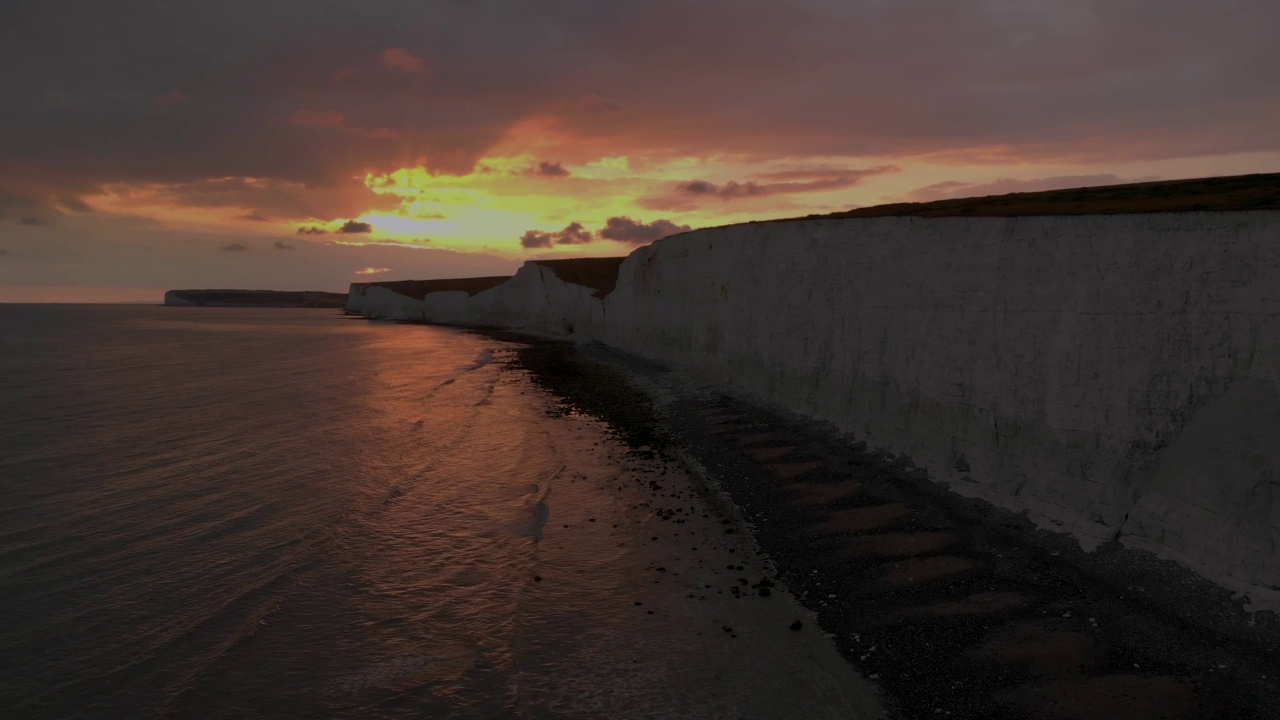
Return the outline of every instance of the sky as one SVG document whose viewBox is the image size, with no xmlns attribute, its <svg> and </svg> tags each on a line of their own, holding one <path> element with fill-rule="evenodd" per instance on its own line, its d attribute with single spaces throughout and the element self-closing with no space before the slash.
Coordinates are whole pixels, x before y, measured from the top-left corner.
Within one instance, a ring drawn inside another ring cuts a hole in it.
<svg viewBox="0 0 1280 720">
<path fill-rule="evenodd" d="M 0 300 L 147 300 L 167 288 L 250 288 L 344 290 L 351 281 L 506 274 L 531 258 L 622 255 L 669 233 L 742 221 L 830 212 L 887 202 L 1280 170 L 1280 42 L 1280 4 L 1272 0 L 593 0 L 218 0 L 3 0 L 0 17 Z"/>
</svg>

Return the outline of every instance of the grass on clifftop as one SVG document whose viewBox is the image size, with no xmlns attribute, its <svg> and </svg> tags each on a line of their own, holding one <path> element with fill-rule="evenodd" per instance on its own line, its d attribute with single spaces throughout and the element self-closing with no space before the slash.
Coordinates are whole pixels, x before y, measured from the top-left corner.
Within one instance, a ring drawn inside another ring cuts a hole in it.
<svg viewBox="0 0 1280 720">
<path fill-rule="evenodd" d="M 537 260 L 532 262 L 552 269 L 558 278 L 565 282 L 589 287 L 595 290 L 594 297 L 603 298 L 612 292 L 616 285 L 620 265 L 625 257 L 609 257 L 607 258 L 575 258 L 556 260 Z"/>
<path fill-rule="evenodd" d="M 887 217 L 999 217 L 1213 211 L 1280 210 L 1280 173 L 1270 173 L 1115 185 L 941 200 L 921 203 L 899 203 L 867 207 L 828 214 L 763 222 L 780 222 L 789 220 Z"/>
<path fill-rule="evenodd" d="M 415 299 L 423 299 L 428 294 L 433 292 L 460 291 L 472 296 L 506 282 L 511 276 L 491 276 L 485 277 L 424 280 L 380 281 L 365 283 L 358 283 L 354 286 L 366 286 L 381 287 Z"/>
</svg>

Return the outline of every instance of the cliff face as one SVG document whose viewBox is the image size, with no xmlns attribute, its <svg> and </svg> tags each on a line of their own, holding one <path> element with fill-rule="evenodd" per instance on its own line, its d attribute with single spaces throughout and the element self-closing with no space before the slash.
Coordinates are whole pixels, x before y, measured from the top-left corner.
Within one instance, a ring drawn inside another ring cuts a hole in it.
<svg viewBox="0 0 1280 720">
<path fill-rule="evenodd" d="M 537 262 L 527 262 L 508 282 L 472 297 L 466 304 L 466 323 L 501 326 L 582 338 L 592 338 L 603 322 L 603 305 L 594 295 L 596 291 L 593 287 L 567 282 L 561 279 L 553 268 Z"/>
<path fill-rule="evenodd" d="M 623 265 L 616 290 L 606 300 L 606 343 L 685 367 L 705 378 L 832 422 L 870 442 L 905 454 L 954 489 L 1027 514 L 1040 525 L 1075 535 L 1087 549 L 1113 538 L 1172 557 L 1230 586 L 1280 598 L 1280 340 L 1280 212 L 1053 217 L 829 220 L 721 228 L 669 238 L 634 252 Z"/>
<path fill-rule="evenodd" d="M 465 298 L 507 282 L 511 278 L 504 276 L 475 278 L 396 281 L 351 284 L 344 309 L 349 314 L 361 314 L 377 319 L 424 320 L 423 299 L 429 295 L 456 294 Z"/>
<path fill-rule="evenodd" d="M 407 296 L 388 288 L 372 286 L 367 288 L 363 296 L 361 314 L 374 319 L 384 319 L 416 321 L 424 320 L 424 309 L 423 300 Z"/>
<path fill-rule="evenodd" d="M 1087 550 L 1112 539 L 1172 558 L 1229 587 L 1249 592 L 1257 607 L 1280 605 L 1280 211 L 1243 211 L 1061 216 L 948 218 L 880 217 L 773 222 L 711 229 L 674 236 L 636 250 L 622 262 L 612 293 L 567 282 L 547 267 L 529 263 L 509 282 L 473 296 L 424 300 L 425 320 L 505 325 L 601 341 L 834 424 L 875 446 L 904 454 L 955 490 L 1028 515 L 1041 526 L 1074 535 Z"/>
<path fill-rule="evenodd" d="M 364 314 L 367 298 L 368 284 L 364 283 L 353 283 L 350 284 L 346 302 L 343 309 L 346 313 L 359 315 Z"/>
<path fill-rule="evenodd" d="M 431 322 L 498 326 L 582 338 L 592 338 L 603 321 L 602 293 L 613 287 L 622 258 L 588 258 L 580 259 L 526 262 L 513 277 L 401 282 L 352 285 L 346 311 L 379 318 L 427 321 Z M 386 294 L 383 288 L 394 290 L 393 297 Z"/>
<path fill-rule="evenodd" d="M 184 295 L 183 291 L 170 290 L 165 292 L 163 304 L 166 306 L 175 306 L 179 307 L 190 306 L 195 306 L 198 304 L 187 299 Z"/>
</svg>

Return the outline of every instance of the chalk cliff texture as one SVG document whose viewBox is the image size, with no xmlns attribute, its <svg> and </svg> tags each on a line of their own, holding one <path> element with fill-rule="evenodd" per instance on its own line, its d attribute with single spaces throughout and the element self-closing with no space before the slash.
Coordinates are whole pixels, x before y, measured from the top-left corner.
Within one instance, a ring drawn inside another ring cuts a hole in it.
<svg viewBox="0 0 1280 720">
<path fill-rule="evenodd" d="M 673 236 L 637 250 L 622 265 L 617 289 L 606 298 L 605 343 L 680 365 L 708 379 L 818 417 L 911 459 L 956 490 L 1022 512 L 1043 526 L 1073 533 L 1087 550 L 1112 538 L 1171 557 L 1234 589 L 1249 592 L 1256 607 L 1280 603 L 1280 212 L 1234 212 L 1059 217 L 817 220 L 728 227 Z"/>
<path fill-rule="evenodd" d="M 424 303 L 422 299 L 408 296 L 389 288 L 374 285 L 367 287 L 364 294 L 362 314 L 373 319 L 410 320 L 424 320 Z"/>
<path fill-rule="evenodd" d="M 424 299 L 424 316 L 427 321 L 435 323 L 466 324 L 469 320 L 469 301 L 472 297 L 461 291 L 438 291 L 427 294 Z"/>
<path fill-rule="evenodd" d="M 1028 515 L 1043 527 L 1071 533 L 1089 550 L 1112 538 L 1177 560 L 1226 586 L 1249 594 L 1255 608 L 1280 606 L 1280 211 L 952 218 L 881 217 L 773 222 L 694 231 L 641 247 L 622 262 L 613 289 L 570 283 L 546 266 L 528 262 L 511 281 L 465 299 L 461 293 L 431 293 L 422 314 L 430 321 L 503 325 L 596 340 L 683 368 L 703 378 L 833 423 L 873 445 L 904 454 L 955 490 Z"/>
<path fill-rule="evenodd" d="M 465 299 L 482 291 L 499 286 L 510 280 L 510 276 L 491 276 L 474 278 L 394 281 L 385 281 L 369 283 L 354 283 L 350 285 L 344 310 L 353 314 L 361 314 L 378 319 L 411 320 L 423 320 L 426 306 L 424 301 L 426 297 L 446 295 L 454 298 L 452 307 L 465 307 Z M 433 297 L 433 308 L 446 307 Z M 432 316 L 432 322 L 447 322 L 444 318 Z"/>
<path fill-rule="evenodd" d="M 363 314 L 366 306 L 366 298 L 369 285 L 365 283 L 350 283 L 346 302 L 344 306 L 344 312 L 358 315 Z"/>
<path fill-rule="evenodd" d="M 576 264 L 562 264 L 555 261 L 531 261 L 524 264 L 508 282 L 475 295 L 466 302 L 464 323 L 501 326 L 586 339 L 594 339 L 604 322 L 604 307 L 597 287 L 567 281 L 561 277 L 566 267 L 571 268 Z M 615 277 L 622 258 L 586 259 L 580 264 L 587 265 L 607 261 L 612 267 L 611 275 Z"/>
<path fill-rule="evenodd" d="M 180 307 L 189 306 L 197 306 L 197 303 L 188 300 L 181 291 L 170 290 L 165 292 L 163 303 L 166 306 L 176 306 Z"/>
</svg>

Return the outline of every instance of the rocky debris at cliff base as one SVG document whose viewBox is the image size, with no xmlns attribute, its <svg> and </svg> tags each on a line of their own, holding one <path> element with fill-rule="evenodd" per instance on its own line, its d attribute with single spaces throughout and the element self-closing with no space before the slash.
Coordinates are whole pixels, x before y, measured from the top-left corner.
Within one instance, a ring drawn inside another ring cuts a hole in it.
<svg viewBox="0 0 1280 720">
<path fill-rule="evenodd" d="M 895 464 L 892 457 L 851 447 L 845 438 L 827 439 L 809 423 L 794 422 L 730 398 L 691 394 L 663 406 L 665 421 L 680 445 L 668 446 L 693 458 L 755 522 L 755 535 L 789 587 L 817 612 L 823 635 L 831 634 L 859 670 L 878 679 L 900 712 L 928 714 L 943 706 L 962 716 L 1041 717 L 1060 695 L 1035 690 L 1017 668 L 1045 643 L 1015 638 L 1012 645 L 996 645 L 991 634 L 1023 617 L 1095 618 L 1070 632 L 1103 633 L 1109 657 L 1128 669 L 1133 665 L 1154 682 L 1134 685 L 1102 675 L 1086 675 L 1087 690 L 1103 702 L 1113 686 L 1151 695 L 1137 707 L 1176 708 L 1189 687 L 1196 706 L 1213 708 L 1217 716 L 1277 718 L 1280 711 L 1269 699 L 1280 691 L 1273 679 L 1280 675 L 1274 622 L 1268 620 L 1259 639 L 1242 633 L 1227 642 L 1219 632 L 1232 623 L 1228 593 L 1164 562 L 1153 568 L 1132 552 L 1109 548 L 1087 556 L 1066 539 L 1036 530 L 1022 519 L 950 493 Z M 881 587 L 866 573 L 908 567 L 901 556 L 855 549 L 834 564 L 831 544 L 886 533 L 903 535 L 903 548 L 945 532 L 962 536 L 946 550 L 975 565 L 928 569 L 941 573 L 920 582 L 913 568 L 899 583 Z M 814 521 L 825 522 L 828 508 L 850 500 L 839 496 L 811 504 L 789 502 L 799 490 L 780 483 L 819 485 L 837 481 L 823 472 L 859 473 L 855 502 L 902 503 L 908 508 L 885 526 L 859 531 L 836 528 L 834 533 L 804 533 Z M 781 480 L 746 454 L 749 448 L 699 425 L 709 404 L 752 418 L 750 432 L 793 446 L 813 463 L 799 477 Z M 718 581 L 716 596 L 734 604 L 747 602 L 734 575 Z M 1136 576 L 1147 576 L 1141 585 L 1175 590 L 1157 595 L 1122 590 Z M 976 647 L 1001 648 L 1013 666 L 984 655 L 965 656 Z M 663 509 L 663 488 L 650 487 L 652 510 Z M 768 602 L 752 593 L 752 607 Z M 737 563 L 728 563 L 724 573 L 736 573 Z M 748 536 L 720 535 L 725 541 Z M 1090 665 L 1093 674 L 1108 666 Z M 654 523 L 668 523 L 655 512 Z M 732 530 L 740 520 L 721 525 Z"/>
<path fill-rule="evenodd" d="M 1171 563 L 1113 545 L 1088 555 L 1069 537 L 1041 531 L 1026 520 L 976 500 L 961 497 L 908 469 L 896 458 L 858 445 L 822 426 L 699 387 L 672 373 L 644 375 L 609 351 L 594 349 L 644 381 L 662 385 L 662 414 L 675 439 L 720 484 L 755 525 L 753 533 L 789 588 L 817 613 L 823 632 L 833 635 L 852 663 L 868 677 L 874 675 L 902 716 L 930 716 L 939 706 L 963 717 L 1043 718 L 1068 685 L 1040 693 L 1024 673 L 1047 652 L 1073 653 L 1077 635 L 1102 641 L 1105 662 L 1091 659 L 1080 692 L 1106 706 L 1112 688 L 1132 689 L 1143 708 L 1211 708 L 1219 716 L 1280 719 L 1280 707 L 1270 699 L 1280 695 L 1280 623 L 1267 613 L 1246 615 L 1224 590 Z M 898 502 L 907 508 L 883 527 L 814 534 L 805 529 L 829 520 L 832 510 Z M 736 440 L 751 433 L 762 443 L 791 446 L 800 460 L 823 462 L 798 478 L 781 480 Z M 998 646 L 992 634 L 1025 618 L 1052 617 L 1074 625 L 1049 639 L 1016 636 Z M 1112 682 L 1105 673 L 1112 666 L 1141 672 L 1151 683 Z M 729 415 L 750 420 L 728 434 L 716 419 Z M 998 662 L 987 649 L 967 656 L 972 648 L 1000 648 Z M 886 587 L 895 566 L 906 574 Z M 851 492 L 825 491 L 848 481 Z M 823 497 L 804 503 L 815 487 Z M 938 564 L 949 555 L 961 562 Z"/>
<path fill-rule="evenodd" d="M 804 612 L 774 578 L 768 561 L 760 556 L 749 533 L 722 534 L 713 530 L 741 527 L 742 523 L 732 505 L 719 496 L 717 488 L 660 458 L 628 453 L 623 476 L 597 482 L 618 497 L 630 520 L 606 531 L 624 532 L 642 543 L 648 556 L 646 586 L 656 593 L 669 593 L 671 584 L 678 586 L 683 604 L 654 613 L 665 623 L 682 624 L 681 615 L 719 618 L 714 627 L 730 626 L 731 630 L 713 634 L 742 645 L 736 652 L 747 653 L 749 648 L 770 647 L 779 653 L 787 646 L 823 665 L 822 675 L 841 679 L 841 692 L 857 709 L 858 718 L 881 718 L 874 691 L 841 658 L 829 639 L 806 634 L 792 635 L 786 628 L 797 612 Z M 670 448 L 663 426 L 656 420 L 651 403 L 629 410 L 609 409 L 617 438 L 657 437 Z M 608 372 L 596 371 L 567 384 L 556 385 L 561 392 L 578 393 L 589 392 L 593 383 L 628 384 L 627 377 L 611 367 Z M 518 355 L 517 363 L 532 358 L 527 368 L 546 368 L 566 357 L 563 346 L 551 349 L 542 344 L 543 353 L 534 352 Z M 577 395 L 566 395 L 561 400 L 576 407 L 591 408 L 589 415 L 602 412 L 600 403 L 579 402 Z M 569 522 L 563 532 L 593 532 L 599 524 Z M 764 593 L 741 593 L 751 582 L 743 573 L 760 577 L 756 587 Z M 630 501 L 634 492 L 648 498 L 641 502 Z M 630 602 L 646 603 L 650 600 L 642 594 Z"/>
</svg>

